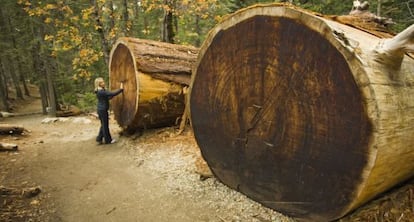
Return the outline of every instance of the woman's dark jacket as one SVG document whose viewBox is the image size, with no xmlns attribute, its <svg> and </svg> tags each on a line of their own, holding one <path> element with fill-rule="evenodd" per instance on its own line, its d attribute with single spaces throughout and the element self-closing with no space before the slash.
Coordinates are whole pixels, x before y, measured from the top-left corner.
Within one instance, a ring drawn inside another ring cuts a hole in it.
<svg viewBox="0 0 414 222">
<path fill-rule="evenodd" d="M 117 95 L 123 91 L 123 89 L 119 89 L 115 91 L 111 92 L 112 91 L 106 91 L 105 89 L 101 89 L 96 91 L 95 91 L 98 101 L 97 106 L 97 110 L 100 111 L 107 111 L 109 108 L 109 100 L 113 97 Z"/>
</svg>

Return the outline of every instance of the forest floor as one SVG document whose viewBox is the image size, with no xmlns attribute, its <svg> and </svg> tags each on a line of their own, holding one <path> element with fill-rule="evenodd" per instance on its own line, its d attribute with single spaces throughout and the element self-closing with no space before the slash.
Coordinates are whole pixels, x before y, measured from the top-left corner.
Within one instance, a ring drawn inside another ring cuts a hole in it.
<svg viewBox="0 0 414 222">
<path fill-rule="evenodd" d="M 119 142 L 109 145 L 96 145 L 95 138 L 100 122 L 92 115 L 62 118 L 52 118 L 39 114 L 34 114 L 0 119 L 0 123 L 4 123 L 23 126 L 27 131 L 22 135 L 0 135 L 0 141 L 18 144 L 18 151 L 0 152 L 0 221 L 175 221 L 179 222 L 208 221 L 226 222 L 231 221 L 288 222 L 293 220 L 261 205 L 222 184 L 213 177 L 209 177 L 208 167 L 202 159 L 190 129 L 177 136 L 175 128 L 166 128 L 146 131 L 143 135 L 135 137 L 124 137 L 119 135 L 120 129 L 112 119 L 110 123 L 111 133 Z M 389 193 L 371 202 L 340 221 L 414 221 L 414 179 Z M 16 113 L 36 113 L 40 111 L 40 100 L 36 98 L 27 98 L 23 105 L 16 108 Z"/>
</svg>

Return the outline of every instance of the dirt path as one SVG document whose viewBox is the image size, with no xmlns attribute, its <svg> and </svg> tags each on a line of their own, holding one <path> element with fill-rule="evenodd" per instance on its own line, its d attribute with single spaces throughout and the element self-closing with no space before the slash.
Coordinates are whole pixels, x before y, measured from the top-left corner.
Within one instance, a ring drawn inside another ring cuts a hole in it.
<svg viewBox="0 0 414 222">
<path fill-rule="evenodd" d="M 169 128 L 147 131 L 138 138 L 119 137 L 117 124 L 112 121 L 110 125 L 113 136 L 119 140 L 117 144 L 105 145 L 97 145 L 94 140 L 100 123 L 95 117 L 87 116 L 53 119 L 40 115 L 25 115 L 17 117 L 0 119 L 0 123 L 21 125 L 30 131 L 22 136 L 14 136 L 0 135 L 0 141 L 14 143 L 19 146 L 18 152 L 0 152 L 0 221 L 49 221 L 54 222 L 65 221 L 157 221 L 188 222 L 198 221 L 225 222 L 236 221 L 281 222 L 294 221 L 249 199 L 223 185 L 214 178 L 201 178 L 198 171 L 206 167 L 202 160 L 196 144 L 190 131 L 185 132 L 180 136 L 175 135 L 175 129 Z M 340 221 L 390 221 L 411 222 L 414 217 L 414 179 L 406 184 L 373 201 Z M 27 107 L 19 112 L 39 113 L 40 100 L 25 101 Z M 24 191 L 34 187 L 40 187 L 41 193 L 32 197 L 25 197 Z M 9 192 L 2 188 L 11 188 Z"/>
<path fill-rule="evenodd" d="M 0 176 L 0 185 L 15 187 L 40 186 L 42 191 L 37 197 L 30 199 L 28 206 L 34 208 L 31 215 L 26 215 L 20 220 L 47 221 L 201 221 L 294 221 L 252 201 L 218 182 L 215 178 L 200 179 L 200 175 L 196 173 L 196 162 L 201 157 L 190 131 L 176 137 L 172 128 L 149 131 L 137 139 L 121 137 L 118 143 L 109 145 L 97 145 L 94 140 L 99 124 L 95 118 L 86 116 L 82 117 L 62 118 L 55 122 L 42 123 L 46 117 L 41 115 L 31 115 L 4 119 L 0 122 L 21 125 L 30 130 L 27 136 L 2 136 L 1 140 L 19 144 L 19 151 L 12 153 L 0 153 L 0 160 L 3 167 Z M 115 138 L 119 138 L 117 124 L 111 121 L 111 130 Z"/>
</svg>

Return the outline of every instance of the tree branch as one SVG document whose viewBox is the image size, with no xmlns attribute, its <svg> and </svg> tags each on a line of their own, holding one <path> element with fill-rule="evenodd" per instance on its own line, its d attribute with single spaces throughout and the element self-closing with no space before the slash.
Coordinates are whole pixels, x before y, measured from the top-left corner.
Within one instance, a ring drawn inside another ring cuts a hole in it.
<svg viewBox="0 0 414 222">
<path fill-rule="evenodd" d="M 378 52 L 377 61 L 387 64 L 394 68 L 398 69 L 400 66 L 405 53 L 414 53 L 414 24 L 403 31 L 397 35 L 392 38 L 386 40 L 380 45 L 379 45 L 375 51 Z"/>
</svg>

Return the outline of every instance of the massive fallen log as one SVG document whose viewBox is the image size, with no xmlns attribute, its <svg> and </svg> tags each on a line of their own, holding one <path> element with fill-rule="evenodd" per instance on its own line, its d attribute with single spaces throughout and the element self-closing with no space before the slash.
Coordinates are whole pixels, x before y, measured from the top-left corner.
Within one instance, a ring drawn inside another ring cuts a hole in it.
<svg viewBox="0 0 414 222">
<path fill-rule="evenodd" d="M 110 54 L 109 73 L 110 71 L 110 84 L 111 88 L 118 88 L 123 81 L 125 90 L 123 94 L 114 98 L 112 102 L 112 108 L 114 112 L 115 118 L 121 127 L 127 130 L 133 130 L 174 125 L 183 113 L 185 105 L 184 96 L 182 91 L 184 86 L 188 86 L 191 78 L 191 72 L 192 66 L 196 59 L 198 49 L 188 46 L 184 46 L 134 38 L 125 38 L 118 39 Z"/>
<path fill-rule="evenodd" d="M 302 10 L 278 5 L 259 5 L 237 12 L 226 18 L 210 32 L 200 50 L 190 86 L 190 114 L 195 137 L 204 158 L 217 178 L 232 188 L 241 192 L 264 205 L 303 221 L 329 221 L 341 217 L 391 187 L 413 176 L 414 172 L 414 85 L 414 59 L 405 53 L 413 51 L 413 26 L 391 39 L 383 39 L 369 33 Z"/>
</svg>

